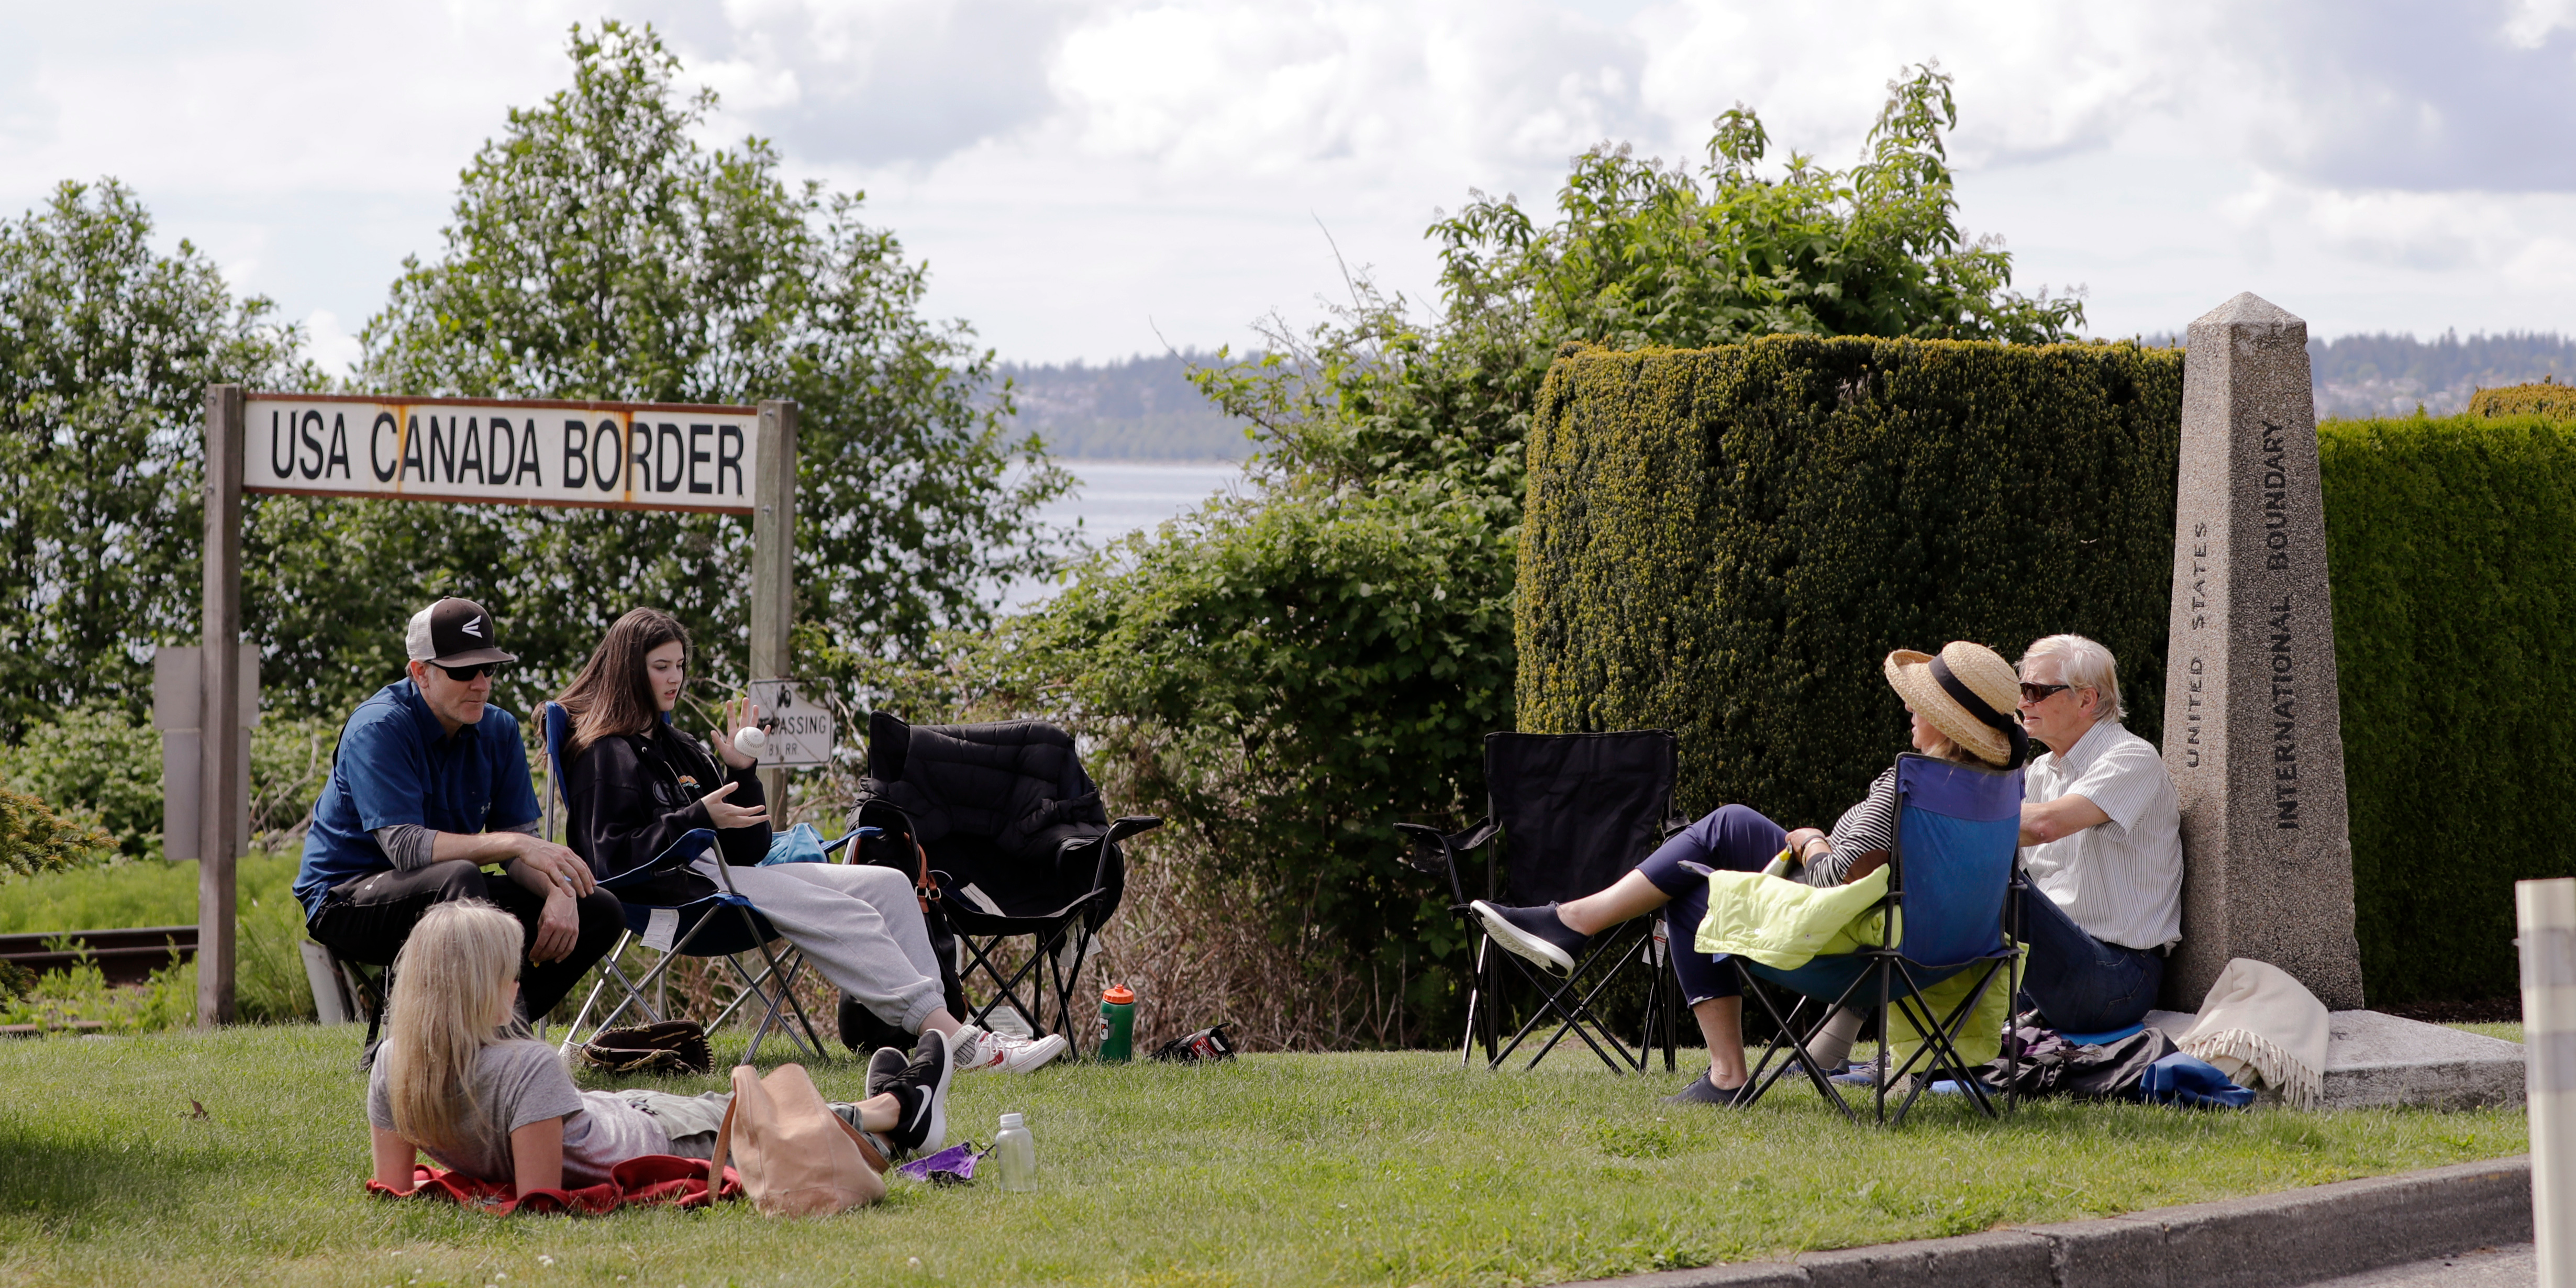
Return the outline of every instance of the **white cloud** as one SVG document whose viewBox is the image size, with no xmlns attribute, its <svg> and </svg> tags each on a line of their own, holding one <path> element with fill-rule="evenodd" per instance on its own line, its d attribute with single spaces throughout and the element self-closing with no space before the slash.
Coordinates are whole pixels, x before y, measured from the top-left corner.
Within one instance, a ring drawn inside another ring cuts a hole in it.
<svg viewBox="0 0 2576 1288">
<path fill-rule="evenodd" d="M 2097 330 L 2168 328 L 2249 287 L 2309 316 L 2318 330 L 2567 327 L 2576 153 L 2560 145 L 2576 121 L 2576 0 L 2477 0 L 2461 6 L 2291 0 L 2281 4 L 1895 0 L 1562 0 L 1187 0 L 459 0 L 406 7 L 238 0 L 212 5 L 16 6 L 0 13 L 0 210 L 32 206 L 57 179 L 115 174 L 136 186 L 170 240 L 186 236 L 309 325 L 341 355 L 408 253 L 434 254 L 458 170 L 505 119 L 565 84 L 564 30 L 606 12 L 655 23 L 725 105 L 711 138 L 774 137 L 794 171 L 870 192 L 870 215 L 931 261 L 934 309 L 969 318 L 1007 355 L 1042 360 L 1233 340 L 1270 308 L 1305 317 L 1340 283 L 1333 248 L 1419 295 L 1435 281 L 1425 224 L 1477 188 L 1549 205 L 1569 154 L 1607 138 L 1669 160 L 1698 161 L 1712 117 L 1739 100 L 1762 112 L 1775 146 L 1849 164 L 1894 75 L 1931 57 L 1957 78 L 1963 224 L 2008 238 L 2024 285 L 2086 283 Z"/>
<path fill-rule="evenodd" d="M 360 341 L 331 309 L 315 309 L 305 316 L 306 353 L 325 373 L 334 377 L 345 377 L 353 372 L 363 355 Z"/>
<path fill-rule="evenodd" d="M 2576 4 L 2568 0 L 2512 0 L 2500 33 L 2517 48 L 2536 49 L 2543 47 L 2552 33 L 2562 27 L 2576 27 Z"/>
</svg>

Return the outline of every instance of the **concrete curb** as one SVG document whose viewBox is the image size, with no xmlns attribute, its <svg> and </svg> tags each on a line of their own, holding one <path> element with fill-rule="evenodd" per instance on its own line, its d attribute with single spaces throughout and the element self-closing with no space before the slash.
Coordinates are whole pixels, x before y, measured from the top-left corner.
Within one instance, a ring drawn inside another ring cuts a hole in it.
<svg viewBox="0 0 2576 1288">
<path fill-rule="evenodd" d="M 1841 1288 L 1901 1284 L 1921 1288 L 2254 1288 L 2314 1282 L 2481 1247 L 2527 1242 L 2533 1238 L 2529 1157 L 2525 1155 L 2230 1200 L 2157 1209 L 2116 1217 L 1991 1231 L 1974 1235 L 1802 1254 L 1787 1262 L 1743 1262 L 1591 1282 L 1623 1288 Z"/>
</svg>

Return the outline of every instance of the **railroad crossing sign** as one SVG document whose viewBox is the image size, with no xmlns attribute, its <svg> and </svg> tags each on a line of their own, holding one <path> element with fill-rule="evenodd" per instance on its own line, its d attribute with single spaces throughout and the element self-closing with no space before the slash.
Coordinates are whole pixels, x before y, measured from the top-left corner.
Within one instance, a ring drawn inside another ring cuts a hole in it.
<svg viewBox="0 0 2576 1288">
<path fill-rule="evenodd" d="M 835 719 L 829 708 L 806 695 L 807 684 L 800 680 L 751 681 L 748 696 L 758 711 L 757 724 L 768 737 L 768 748 L 762 757 L 764 767 L 793 768 L 826 766 L 830 761 L 835 741 Z"/>
</svg>

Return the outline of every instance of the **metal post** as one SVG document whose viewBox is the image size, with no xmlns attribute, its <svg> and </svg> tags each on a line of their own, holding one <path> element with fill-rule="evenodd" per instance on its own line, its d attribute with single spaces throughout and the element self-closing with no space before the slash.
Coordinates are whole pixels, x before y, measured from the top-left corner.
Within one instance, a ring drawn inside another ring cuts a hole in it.
<svg viewBox="0 0 2576 1288">
<path fill-rule="evenodd" d="M 247 818 L 247 765 L 230 751 L 244 728 L 241 675 L 240 537 L 246 436 L 244 390 L 238 385 L 217 384 L 207 387 L 203 486 L 202 715 L 200 721 L 198 852 L 200 864 L 197 1024 L 212 1028 L 235 1018 L 236 859 Z"/>
<path fill-rule="evenodd" d="M 791 633 L 794 620 L 793 577 L 796 490 L 798 466 L 798 408 L 792 400 L 765 400 L 758 403 L 755 454 L 752 578 L 747 679 L 791 679 Z M 787 771 L 768 766 L 760 772 L 774 827 L 783 823 L 787 799 Z"/>
<path fill-rule="evenodd" d="M 2531 1182 L 2539 1288 L 2576 1288 L 2576 877 L 2516 882 L 2516 893 L 2526 1056 L 2526 1104 L 2531 1143 Z"/>
</svg>

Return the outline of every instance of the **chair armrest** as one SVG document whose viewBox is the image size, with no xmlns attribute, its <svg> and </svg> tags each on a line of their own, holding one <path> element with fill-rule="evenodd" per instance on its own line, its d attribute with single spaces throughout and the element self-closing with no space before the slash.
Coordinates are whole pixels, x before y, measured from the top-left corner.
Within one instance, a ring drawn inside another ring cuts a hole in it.
<svg viewBox="0 0 2576 1288">
<path fill-rule="evenodd" d="M 1447 836 L 1438 829 L 1424 825 L 1397 823 L 1395 829 L 1410 840 L 1405 849 L 1404 861 L 1409 866 L 1432 875 L 1440 875 L 1446 869 L 1452 849 Z M 1425 849 L 1437 851 L 1441 861 L 1439 866 L 1424 862 Z"/>
<path fill-rule="evenodd" d="M 717 839 L 713 830 L 700 828 L 685 833 L 662 852 L 641 864 L 622 872 L 599 878 L 597 884 L 614 892 L 623 886 L 633 884 L 658 874 L 691 865 L 715 846 Z M 717 864 L 720 871 L 725 865 Z"/>
<path fill-rule="evenodd" d="M 1456 855 L 1481 848 L 1497 834 L 1500 826 L 1489 817 L 1467 832 L 1447 834 L 1429 826 L 1401 823 L 1394 825 L 1399 833 L 1412 838 L 1405 857 L 1406 864 L 1431 876 L 1447 876 L 1457 903 L 1462 906 L 1466 901 L 1456 867 Z M 1437 865 L 1429 860 L 1428 849 L 1437 847 Z"/>
<path fill-rule="evenodd" d="M 830 855 L 850 845 L 854 840 L 875 839 L 883 835 L 883 829 L 875 827 L 859 827 L 846 832 L 841 836 L 823 844 L 821 848 L 824 854 Z"/>
<path fill-rule="evenodd" d="M 1112 821 L 1107 838 L 1111 844 L 1117 844 L 1131 836 L 1161 827 L 1164 820 L 1155 816 L 1124 816 Z"/>
<path fill-rule="evenodd" d="M 1429 826 L 1401 823 L 1395 824 L 1397 831 L 1408 835 L 1433 841 L 1451 853 L 1465 853 L 1480 848 L 1491 840 L 1499 831 L 1499 825 L 1489 818 L 1466 832 L 1447 834 Z"/>
</svg>

